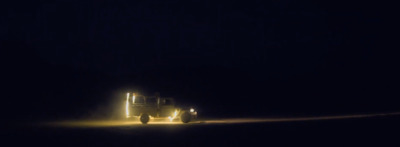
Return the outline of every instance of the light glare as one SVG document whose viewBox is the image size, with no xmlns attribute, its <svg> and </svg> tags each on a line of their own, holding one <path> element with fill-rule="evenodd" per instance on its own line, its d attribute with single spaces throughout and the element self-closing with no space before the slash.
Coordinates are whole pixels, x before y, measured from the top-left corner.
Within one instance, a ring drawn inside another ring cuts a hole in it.
<svg viewBox="0 0 400 147">
<path fill-rule="evenodd" d="M 129 115 L 129 93 L 127 93 L 126 106 L 126 116 L 128 119 Z"/>
<path fill-rule="evenodd" d="M 178 114 L 178 110 L 174 110 L 176 111 L 172 114 L 172 118 L 170 115 L 168 118 L 171 122 L 175 119 Z"/>
</svg>

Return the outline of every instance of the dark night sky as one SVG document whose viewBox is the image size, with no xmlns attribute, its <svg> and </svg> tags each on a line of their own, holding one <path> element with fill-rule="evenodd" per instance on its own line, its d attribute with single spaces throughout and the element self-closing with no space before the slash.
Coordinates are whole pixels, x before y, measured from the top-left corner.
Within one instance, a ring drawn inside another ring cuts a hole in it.
<svg viewBox="0 0 400 147">
<path fill-rule="evenodd" d="M 296 114 L 377 111 L 385 111 L 399 109 L 394 103 L 398 88 L 397 55 L 389 50 L 396 47 L 397 26 L 395 22 L 395 12 L 389 4 L 362 2 L 364 3 L 316 2 L 284 0 L 231 2 L 225 1 L 186 1 L 170 0 L 147 1 L 119 0 L 112 1 L 96 0 L 54 0 L 50 1 L 25 1 L 3 5 L 0 21 L 0 46 L 5 53 L 3 71 L 9 94 L 5 100 L 10 107 L 21 100 L 15 93 L 31 96 L 22 98 L 26 102 L 18 113 L 24 112 L 28 109 L 33 110 L 24 115 L 31 117 L 39 116 L 44 117 L 68 115 L 76 115 L 117 99 L 118 92 L 124 93 L 128 90 L 135 90 L 150 94 L 159 91 L 161 95 L 177 97 L 188 103 L 194 103 L 208 114 L 234 115 L 238 114 L 271 115 L 282 113 Z M 238 106 L 248 111 L 237 110 Z"/>
</svg>

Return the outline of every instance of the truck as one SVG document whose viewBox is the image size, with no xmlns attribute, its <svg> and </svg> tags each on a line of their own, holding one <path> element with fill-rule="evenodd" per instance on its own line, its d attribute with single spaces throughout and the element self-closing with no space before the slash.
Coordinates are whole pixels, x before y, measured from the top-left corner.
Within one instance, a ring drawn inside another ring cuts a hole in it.
<svg viewBox="0 0 400 147">
<path fill-rule="evenodd" d="M 157 96 L 150 96 L 138 95 L 134 93 L 127 93 L 125 109 L 126 118 L 138 118 L 142 124 L 147 124 L 151 118 L 160 119 L 164 119 L 168 121 L 180 120 L 184 123 L 188 123 L 192 120 L 197 118 L 197 111 L 192 107 L 182 107 L 184 108 L 177 107 L 174 98 L 168 98 Z"/>
</svg>

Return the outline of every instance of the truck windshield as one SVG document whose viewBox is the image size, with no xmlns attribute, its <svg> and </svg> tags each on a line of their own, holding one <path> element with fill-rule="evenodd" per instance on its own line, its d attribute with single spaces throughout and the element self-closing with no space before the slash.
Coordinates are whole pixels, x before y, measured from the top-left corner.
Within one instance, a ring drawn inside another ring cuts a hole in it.
<svg viewBox="0 0 400 147">
<path fill-rule="evenodd" d="M 152 97 L 148 98 L 146 98 L 146 104 L 150 104 L 153 105 L 157 104 L 157 102 L 156 98 Z"/>
<path fill-rule="evenodd" d="M 164 99 L 163 103 L 164 101 L 164 105 L 172 105 L 173 103 L 171 99 Z"/>
<path fill-rule="evenodd" d="M 145 103 L 144 102 L 144 97 L 142 96 L 137 96 L 135 99 L 134 103 L 139 104 Z"/>
</svg>

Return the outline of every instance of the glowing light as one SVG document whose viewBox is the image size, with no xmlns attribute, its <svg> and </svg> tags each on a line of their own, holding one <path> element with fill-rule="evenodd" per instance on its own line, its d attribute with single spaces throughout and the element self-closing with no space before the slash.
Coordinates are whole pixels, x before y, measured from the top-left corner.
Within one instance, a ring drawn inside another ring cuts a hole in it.
<svg viewBox="0 0 400 147">
<path fill-rule="evenodd" d="M 172 114 L 172 118 L 171 116 L 167 118 L 171 121 L 171 122 L 175 119 L 178 114 L 178 110 L 174 110 L 176 111 Z"/>
<path fill-rule="evenodd" d="M 126 106 L 126 116 L 128 119 L 129 115 L 129 93 L 127 93 Z"/>
<path fill-rule="evenodd" d="M 132 103 L 136 102 L 135 101 L 135 95 L 133 95 L 132 98 Z"/>
<path fill-rule="evenodd" d="M 194 112 L 194 109 L 192 108 L 190 108 L 190 112 Z"/>
</svg>

